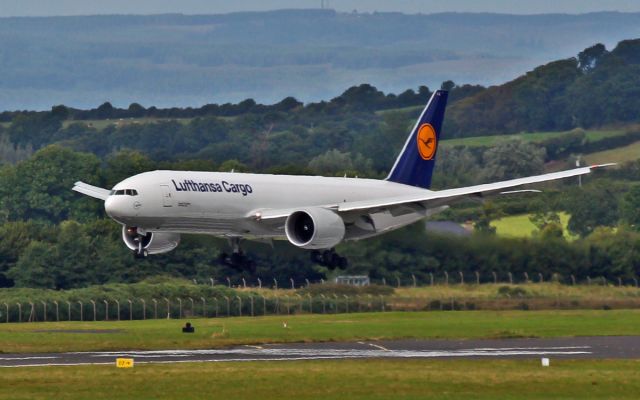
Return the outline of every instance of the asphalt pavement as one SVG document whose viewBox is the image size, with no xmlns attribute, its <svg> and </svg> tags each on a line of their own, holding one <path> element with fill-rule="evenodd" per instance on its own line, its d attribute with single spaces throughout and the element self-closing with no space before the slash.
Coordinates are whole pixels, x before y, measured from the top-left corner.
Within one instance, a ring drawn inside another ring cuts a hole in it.
<svg viewBox="0 0 640 400">
<path fill-rule="evenodd" d="M 392 358 L 400 359 L 461 358 L 521 358 L 606 359 L 640 359 L 640 336 L 601 336 L 589 337 L 538 339 L 539 338 L 512 339 L 462 340 L 410 340 L 273 344 L 257 346 L 242 346 L 223 349 L 189 350 L 128 351 L 9 354 L 0 353 L 0 367 L 58 366 L 63 365 L 115 364 L 116 358 L 133 358 L 135 364 L 148 363 L 213 362 L 248 361 L 281 361 L 335 359 Z"/>
</svg>

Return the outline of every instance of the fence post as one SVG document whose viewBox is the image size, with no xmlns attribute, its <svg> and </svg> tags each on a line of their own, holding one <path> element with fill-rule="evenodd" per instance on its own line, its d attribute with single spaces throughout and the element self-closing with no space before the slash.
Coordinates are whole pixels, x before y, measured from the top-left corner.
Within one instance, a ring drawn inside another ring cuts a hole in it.
<svg viewBox="0 0 640 400">
<path fill-rule="evenodd" d="M 622 285 L 622 280 L 619 276 L 617 279 L 618 279 L 618 286 L 621 287 Z"/>
<path fill-rule="evenodd" d="M 334 293 L 333 295 L 335 303 L 335 313 L 337 314 L 339 311 L 338 302 L 338 298 L 337 294 Z"/>
<path fill-rule="evenodd" d="M 263 295 L 261 295 L 263 302 L 263 315 L 266 315 L 267 311 L 266 302 L 266 297 Z"/>
<path fill-rule="evenodd" d="M 529 277 L 527 272 L 524 272 L 525 282 L 525 283 L 529 283 Z"/>
<path fill-rule="evenodd" d="M 509 282 L 511 284 L 513 284 L 513 276 L 511 272 L 510 271 L 508 272 Z"/>
<path fill-rule="evenodd" d="M 262 282 L 260 278 L 257 278 L 259 290 L 260 289 L 262 288 Z"/>
<path fill-rule="evenodd" d="M 222 296 L 225 298 L 227 306 L 227 312 L 226 316 L 229 317 L 230 317 L 230 300 L 228 296 Z"/>
<path fill-rule="evenodd" d="M 320 281 L 323 286 L 325 284 L 325 280 L 322 278 L 320 278 Z"/>
<path fill-rule="evenodd" d="M 497 284 L 497 273 L 494 271 L 492 271 L 493 278 L 494 284 Z"/>
<path fill-rule="evenodd" d="M 591 280 L 590 276 L 587 276 L 587 281 L 588 285 L 591 285 Z"/>
<path fill-rule="evenodd" d="M 93 299 L 90 299 L 90 303 L 92 304 L 93 314 L 93 320 L 96 321 L 97 321 L 96 303 L 95 302 Z"/>
<path fill-rule="evenodd" d="M 164 299 L 167 305 L 167 319 L 171 318 L 170 317 L 170 302 L 169 298 L 165 297 L 162 299 Z"/>
<path fill-rule="evenodd" d="M 133 303 L 131 299 L 127 299 L 129 304 L 129 311 L 130 321 L 132 320 L 133 312 Z"/>
<path fill-rule="evenodd" d="M 9 323 L 9 307 L 8 303 L 2 303 L 5 305 L 6 311 L 6 323 Z"/>
<path fill-rule="evenodd" d="M 202 314 L 203 318 L 205 318 L 207 317 L 206 308 L 206 299 L 203 297 L 201 297 L 202 305 Z"/>
<path fill-rule="evenodd" d="M 309 279 L 305 278 L 306 287 L 309 287 L 310 285 Z"/>
<path fill-rule="evenodd" d="M 67 301 L 66 301 L 68 308 L 67 306 L 68 310 L 68 321 L 71 321 L 71 302 Z"/>
<path fill-rule="evenodd" d="M 108 321 L 109 319 L 109 309 L 108 302 L 105 298 L 103 301 L 105 305 L 105 321 Z"/>
<path fill-rule="evenodd" d="M 215 282 L 214 278 L 209 278 L 211 286 L 212 287 L 213 287 Z"/>
<path fill-rule="evenodd" d="M 638 286 L 638 279 L 635 277 L 631 278 L 633 279 L 635 287 L 637 288 Z"/>
<path fill-rule="evenodd" d="M 445 278 L 445 285 L 448 285 L 449 275 L 448 276 L 448 271 L 445 270 L 444 272 Z"/>
<path fill-rule="evenodd" d="M 476 285 L 479 285 L 480 283 L 480 276 L 479 271 L 475 271 L 476 281 Z"/>
<path fill-rule="evenodd" d="M 380 297 L 381 309 L 382 312 L 385 312 L 385 305 L 384 296 L 382 295 L 378 296 Z"/>
<path fill-rule="evenodd" d="M 157 308 L 158 303 L 157 299 L 153 298 L 152 297 L 152 301 L 154 304 L 154 319 L 158 319 Z"/>
<path fill-rule="evenodd" d="M 307 295 L 309 298 L 309 313 L 312 314 L 313 314 L 313 301 L 312 297 L 310 293 L 307 294 Z"/>
<path fill-rule="evenodd" d="M 543 275 L 542 273 L 538 273 L 539 279 L 539 283 L 543 283 L 544 281 Z"/>
<path fill-rule="evenodd" d="M 142 298 L 140 298 L 140 300 L 143 306 L 143 320 L 146 320 L 146 301 Z"/>
<path fill-rule="evenodd" d="M 213 297 L 214 305 L 214 315 L 217 319 L 218 318 L 219 310 L 218 303 L 218 299 L 215 297 Z"/>
<path fill-rule="evenodd" d="M 194 317 L 196 315 L 195 310 L 195 304 L 193 298 L 189 297 L 189 298 L 191 305 L 191 311 Z"/>
<path fill-rule="evenodd" d="M 432 272 L 429 272 L 430 280 L 430 286 L 433 286 L 434 284 L 434 277 Z"/>
<path fill-rule="evenodd" d="M 417 281 L 416 278 L 414 274 L 412 274 L 412 278 L 413 286 L 415 289 L 417 285 Z"/>
<path fill-rule="evenodd" d="M 43 321 L 46 322 L 47 320 L 47 303 L 45 301 L 41 301 L 41 303 L 43 306 Z"/>
<path fill-rule="evenodd" d="M 33 315 L 35 314 L 34 303 L 30 301 L 29 302 L 29 303 L 31 307 L 29 318 L 28 322 L 34 322 L 36 318 L 34 317 L 37 317 Z"/>
<path fill-rule="evenodd" d="M 385 286 L 387 285 L 385 277 L 383 277 L 382 280 L 382 285 Z"/>
<path fill-rule="evenodd" d="M 182 319 L 182 300 L 181 298 L 177 298 L 177 299 L 179 306 L 179 319 Z"/>
<path fill-rule="evenodd" d="M 569 276 L 571 277 L 572 285 L 576 286 L 574 285 L 576 285 L 576 280 L 574 275 L 572 274 Z"/>
<path fill-rule="evenodd" d="M 295 287 L 293 278 L 290 278 L 291 288 L 291 289 L 295 289 Z"/>
<path fill-rule="evenodd" d="M 464 285 L 464 276 L 462 271 L 459 271 L 460 280 L 460 284 L 463 285 Z"/>
<path fill-rule="evenodd" d="M 398 275 L 396 275 L 397 288 L 400 288 L 401 284 L 400 279 Z"/>
<path fill-rule="evenodd" d="M 326 312 L 326 298 L 323 293 L 320 296 L 322 300 L 322 314 L 325 314 Z"/>
<path fill-rule="evenodd" d="M 278 283 L 276 278 L 274 276 L 273 280 L 274 284 L 274 289 L 277 290 L 278 288 Z"/>
<path fill-rule="evenodd" d="M 229 277 L 226 277 L 227 285 L 228 283 L 228 288 L 231 288 L 231 284 L 230 279 Z"/>
<path fill-rule="evenodd" d="M 246 289 L 246 281 L 244 277 L 242 277 L 242 280 L 243 288 Z"/>
<path fill-rule="evenodd" d="M 254 314 L 254 299 L 252 295 L 249 296 L 250 302 L 250 314 L 253 318 Z"/>
<path fill-rule="evenodd" d="M 16 303 L 18 307 L 18 322 L 22 322 L 22 307 L 21 303 Z"/>
<path fill-rule="evenodd" d="M 238 300 L 238 305 L 239 315 L 241 318 L 242 314 L 242 300 L 240 296 L 236 296 L 236 297 Z"/>
<path fill-rule="evenodd" d="M 120 304 L 119 300 L 115 299 L 117 300 L 114 300 L 116 304 L 117 308 L 117 321 L 120 321 Z"/>
<path fill-rule="evenodd" d="M 298 299 L 298 305 L 299 313 L 302 313 L 303 309 L 303 303 L 302 296 L 298 294 L 295 294 L 295 295 Z"/>
<path fill-rule="evenodd" d="M 80 307 L 80 321 L 83 321 L 83 305 L 82 301 L 78 301 L 78 303 Z"/>
</svg>

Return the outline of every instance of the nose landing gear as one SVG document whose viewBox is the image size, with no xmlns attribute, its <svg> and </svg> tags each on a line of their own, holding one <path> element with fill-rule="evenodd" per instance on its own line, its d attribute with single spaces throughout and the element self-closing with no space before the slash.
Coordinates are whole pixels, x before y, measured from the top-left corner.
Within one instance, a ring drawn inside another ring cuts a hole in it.
<svg viewBox="0 0 640 400">
<path fill-rule="evenodd" d="M 348 259 L 336 253 L 334 249 L 321 251 L 315 250 L 311 252 L 311 261 L 320 265 L 325 266 L 332 270 L 337 268 L 344 269 L 348 267 Z"/>
<path fill-rule="evenodd" d="M 133 255 L 137 259 L 143 259 L 148 256 L 148 252 L 146 248 L 145 248 L 149 243 L 151 239 L 151 233 L 143 234 L 139 232 L 137 227 L 126 227 L 126 235 L 130 241 Z"/>
</svg>

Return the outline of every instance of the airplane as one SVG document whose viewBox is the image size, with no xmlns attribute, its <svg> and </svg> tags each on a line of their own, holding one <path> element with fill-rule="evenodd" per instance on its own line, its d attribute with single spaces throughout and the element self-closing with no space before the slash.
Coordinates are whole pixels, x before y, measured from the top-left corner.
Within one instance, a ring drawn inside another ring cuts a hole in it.
<svg viewBox="0 0 640 400">
<path fill-rule="evenodd" d="M 251 263 L 241 250 L 240 243 L 243 239 L 262 241 L 287 240 L 294 246 L 310 250 L 313 262 L 332 268 L 345 268 L 349 261 L 335 252 L 335 246 L 344 241 L 367 239 L 403 227 L 447 209 L 451 203 L 466 198 L 483 198 L 489 195 L 509 194 L 539 191 L 528 189 L 513 189 L 519 186 L 588 174 L 594 169 L 614 164 L 603 164 L 492 183 L 435 191 L 429 190 L 432 178 L 448 95 L 447 91 L 439 90 L 434 92 L 416 122 L 386 179 L 381 180 L 341 177 L 299 176 L 222 172 L 206 172 L 159 170 L 141 173 L 121 181 L 110 190 L 77 181 L 72 190 L 104 201 L 106 214 L 122 226 L 122 238 L 127 247 L 139 258 L 171 251 L 178 246 L 182 234 L 207 234 L 229 239 L 233 251 L 231 255 L 221 254 L 221 260 L 240 269 L 251 267 Z"/>
</svg>

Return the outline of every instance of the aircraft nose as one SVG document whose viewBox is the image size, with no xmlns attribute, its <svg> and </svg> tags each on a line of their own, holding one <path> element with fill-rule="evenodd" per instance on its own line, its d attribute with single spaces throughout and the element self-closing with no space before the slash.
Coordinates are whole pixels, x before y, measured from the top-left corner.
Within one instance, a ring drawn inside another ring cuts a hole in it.
<svg viewBox="0 0 640 400">
<path fill-rule="evenodd" d="M 123 205 L 121 200 L 115 196 L 109 196 L 105 201 L 104 205 L 106 213 L 112 218 L 116 219 L 123 216 L 124 212 Z"/>
</svg>

